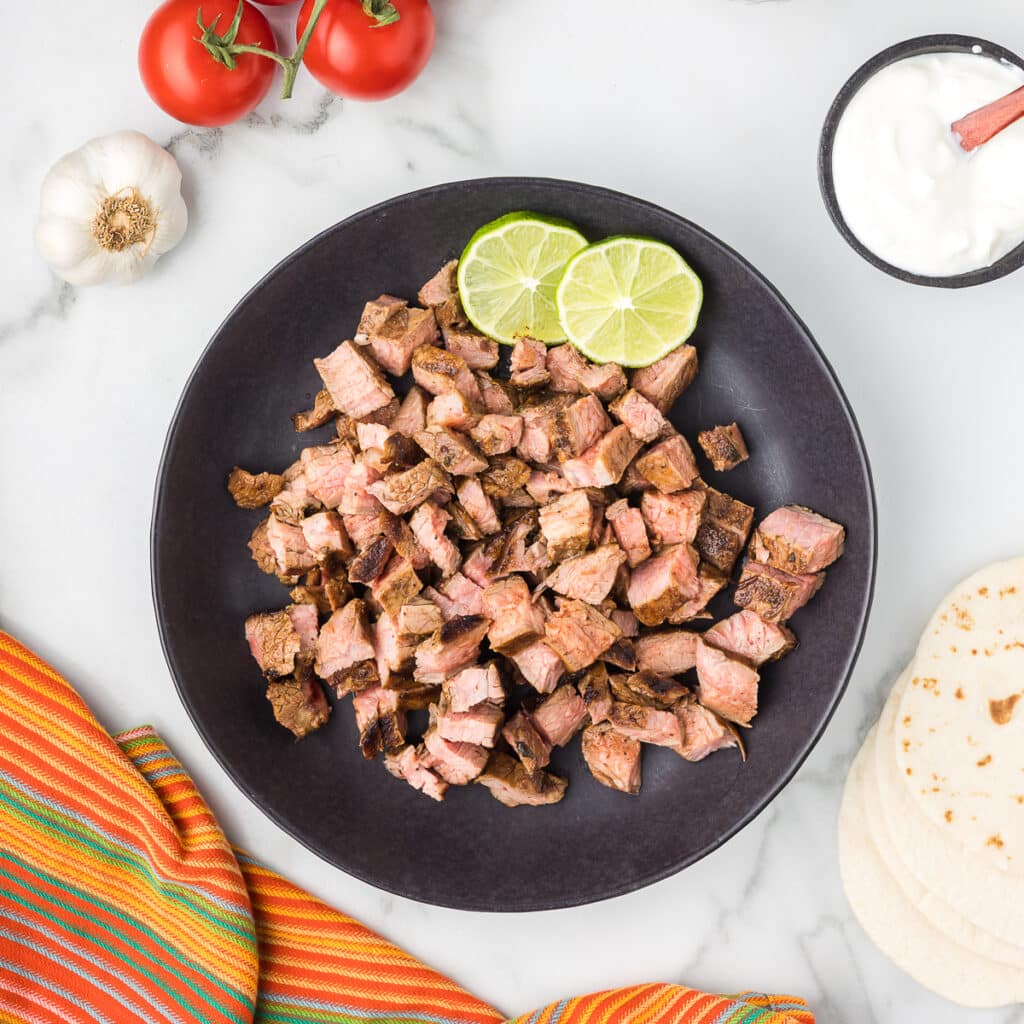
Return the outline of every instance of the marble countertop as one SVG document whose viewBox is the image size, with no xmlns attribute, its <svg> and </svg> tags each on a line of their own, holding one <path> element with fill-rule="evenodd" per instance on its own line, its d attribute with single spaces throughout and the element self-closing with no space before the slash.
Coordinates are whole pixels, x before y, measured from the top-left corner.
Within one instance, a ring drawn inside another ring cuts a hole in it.
<svg viewBox="0 0 1024 1024">
<path fill-rule="evenodd" d="M 1021 438 L 1024 296 L 1021 275 L 965 292 L 924 290 L 892 281 L 860 260 L 831 228 L 818 194 L 814 168 L 818 132 L 832 95 L 861 60 L 900 38 L 936 31 L 974 32 L 1021 51 L 1024 38 L 1016 5 L 1000 0 L 860 0 L 855 3 L 713 0 L 637 5 L 601 0 L 435 1 L 439 39 L 432 62 L 413 90 L 381 105 L 362 105 L 333 98 L 306 75 L 289 103 L 270 98 L 249 120 L 222 130 L 190 129 L 169 120 L 148 101 L 135 72 L 135 42 L 149 7 L 145 0 L 85 0 L 61 6 L 61 32 L 53 34 L 51 5 L 22 5 L 5 65 L 8 100 L 0 117 L 0 177 L 5 244 L 0 251 L 0 622 L 70 676 L 110 730 L 152 721 L 189 768 L 233 839 L 512 1014 L 564 995 L 630 982 L 667 979 L 723 992 L 748 987 L 804 994 L 824 1022 L 1023 1023 L 1024 1011 L 962 1011 L 927 994 L 876 951 L 852 919 L 839 886 L 834 823 L 847 766 L 933 606 L 953 582 L 988 560 L 1020 554 L 1024 478 L 1013 457 Z M 268 268 L 324 226 L 383 198 L 443 180 L 502 174 L 540 174 L 588 181 L 640 195 L 700 222 L 758 265 L 799 311 L 829 357 L 859 417 L 874 467 L 880 518 L 879 575 L 873 615 L 853 682 L 824 739 L 783 794 L 749 827 L 701 864 L 644 891 L 597 905 L 542 914 L 495 916 L 429 908 L 376 891 L 318 860 L 248 803 L 208 753 L 176 697 L 163 659 L 151 608 L 148 551 L 153 484 L 166 428 L 185 379 L 224 314 Z M 56 283 L 32 251 L 37 185 L 51 162 L 92 135 L 136 127 L 172 149 L 183 169 L 191 222 L 185 242 L 146 281 L 127 289 L 76 290 Z M 18 43 L 49 32 L 47 70 L 38 73 L 36 48 Z"/>
</svg>

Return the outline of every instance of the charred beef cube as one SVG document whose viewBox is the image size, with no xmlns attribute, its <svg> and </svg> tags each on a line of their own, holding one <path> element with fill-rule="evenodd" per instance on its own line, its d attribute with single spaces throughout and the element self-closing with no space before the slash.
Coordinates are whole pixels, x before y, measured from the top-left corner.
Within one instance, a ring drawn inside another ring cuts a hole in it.
<svg viewBox="0 0 1024 1024">
<path fill-rule="evenodd" d="M 392 429 L 409 438 L 413 437 L 419 431 L 425 429 L 426 423 L 426 411 L 429 403 L 429 399 L 426 392 L 417 385 L 413 385 L 402 401 L 394 420 L 391 425 Z"/>
<path fill-rule="evenodd" d="M 549 348 L 547 353 L 546 366 L 549 372 L 551 390 L 557 392 L 579 394 L 582 390 L 580 379 L 588 364 L 575 347 L 570 344 L 563 344 Z"/>
<path fill-rule="evenodd" d="M 387 537 L 380 535 L 365 548 L 349 563 L 348 574 L 349 582 L 369 584 L 384 572 L 385 567 L 393 552 L 393 545 Z"/>
<path fill-rule="evenodd" d="M 454 475 L 475 475 L 488 468 L 488 463 L 468 437 L 443 427 L 433 426 L 415 434 L 415 441 L 430 458 Z"/>
<path fill-rule="evenodd" d="M 538 505 L 547 505 L 554 496 L 567 493 L 573 490 L 573 486 L 559 471 L 552 469 L 545 470 L 534 470 L 529 472 L 525 487 L 528 494 Z"/>
<path fill-rule="evenodd" d="M 639 630 L 639 623 L 634 614 L 630 610 L 626 609 L 614 608 L 609 612 L 609 616 L 619 627 L 622 632 L 624 638 L 634 638 L 638 636 Z"/>
<path fill-rule="evenodd" d="M 552 440 L 555 455 L 561 463 L 568 459 L 577 458 L 593 446 L 611 429 L 612 425 L 600 400 L 595 395 L 587 395 L 557 412 L 554 421 Z"/>
<path fill-rule="evenodd" d="M 487 788 L 495 799 L 509 807 L 524 806 L 537 806 L 559 802 L 564 795 L 567 785 L 566 780 L 543 771 L 531 774 L 521 763 L 504 753 L 496 752 L 491 755 L 486 769 L 476 781 Z"/>
<path fill-rule="evenodd" d="M 728 425 L 718 426 L 699 432 L 698 442 L 715 470 L 721 472 L 731 470 L 749 458 L 749 452 L 737 422 Z"/>
<path fill-rule="evenodd" d="M 630 495 L 649 491 L 653 489 L 651 484 L 640 472 L 634 459 L 627 467 L 618 486 L 620 493 Z"/>
<path fill-rule="evenodd" d="M 444 679 L 477 660 L 480 643 L 487 632 L 488 620 L 480 615 L 458 616 L 449 620 L 427 640 L 420 644 L 415 655 L 416 666 L 414 674 L 415 679 L 421 683 L 438 684 L 443 683 Z"/>
<path fill-rule="evenodd" d="M 374 598 L 385 610 L 394 614 L 409 600 L 416 596 L 422 588 L 422 583 L 415 570 L 409 562 L 396 553 L 388 562 L 383 573 L 371 582 L 370 589 Z"/>
<path fill-rule="evenodd" d="M 689 544 L 694 542 L 701 523 L 702 514 L 706 501 L 706 493 L 699 490 L 688 490 L 672 494 L 665 494 L 653 491 L 645 492 L 641 498 L 640 512 L 651 536 L 656 545 Z"/>
<path fill-rule="evenodd" d="M 397 617 L 388 612 L 383 612 L 377 619 L 373 626 L 372 633 L 376 664 L 380 682 L 383 689 L 392 688 L 393 679 L 395 688 L 402 685 L 398 677 L 407 675 L 419 638 L 400 637 Z"/>
<path fill-rule="evenodd" d="M 488 586 L 493 580 L 490 571 L 493 561 L 493 557 L 487 553 L 484 546 L 480 545 L 469 550 L 462 567 L 465 576 L 482 588 Z"/>
<path fill-rule="evenodd" d="M 607 598 L 615 581 L 619 568 L 626 562 L 626 555 L 615 542 L 567 559 L 545 579 L 545 585 L 567 597 L 581 600 L 596 606 Z"/>
<path fill-rule="evenodd" d="M 702 704 L 722 717 L 747 727 L 757 712 L 759 675 L 756 669 L 740 659 L 733 657 L 699 639 L 697 646 L 696 666 L 699 683 L 699 697 Z"/>
<path fill-rule="evenodd" d="M 307 432 L 325 425 L 337 416 L 339 411 L 335 406 L 328 390 L 322 388 L 315 397 L 313 409 L 296 413 L 292 417 L 293 426 L 296 432 Z"/>
<path fill-rule="evenodd" d="M 663 414 L 668 412 L 679 397 L 696 377 L 698 366 L 697 351 L 690 345 L 684 344 L 653 364 L 633 372 L 631 378 L 631 386 L 659 409 Z"/>
<path fill-rule="evenodd" d="M 374 759 L 382 750 L 382 739 L 379 725 L 378 696 L 380 689 L 376 683 L 365 687 L 353 694 L 353 711 L 359 736 L 360 751 L 365 759 Z"/>
<path fill-rule="evenodd" d="M 515 665 L 527 683 L 540 693 L 549 693 L 554 691 L 558 683 L 565 674 L 565 667 L 559 655 L 543 640 L 537 640 L 507 656 Z"/>
<path fill-rule="evenodd" d="M 378 364 L 394 376 L 401 376 L 409 371 L 414 351 L 423 345 L 434 345 L 439 340 L 437 323 L 432 311 L 413 308 L 401 308 L 376 330 L 369 334 L 370 347 Z"/>
<path fill-rule="evenodd" d="M 457 743 L 444 739 L 435 728 L 429 728 L 422 739 L 426 754 L 422 762 L 446 782 L 453 785 L 465 785 L 477 778 L 485 768 L 489 755 L 486 748 L 471 743 Z"/>
<path fill-rule="evenodd" d="M 321 512 L 302 520 L 301 527 L 307 547 L 321 560 L 332 554 L 338 555 L 342 558 L 350 558 L 353 553 L 353 546 L 345 530 L 341 516 L 334 512 Z"/>
<path fill-rule="evenodd" d="M 350 341 L 344 341 L 335 351 L 325 358 L 313 360 L 336 408 L 355 419 L 362 419 L 392 402 L 395 397 L 393 390 L 375 363 Z"/>
<path fill-rule="evenodd" d="M 508 519 L 505 528 L 491 538 L 484 546 L 484 550 L 493 560 L 487 574 L 494 580 L 516 572 L 532 572 L 541 568 L 534 563 L 533 553 L 528 553 L 527 543 L 538 524 L 538 516 L 531 511 L 521 512 L 515 519 Z"/>
<path fill-rule="evenodd" d="M 484 490 L 478 478 L 474 477 L 468 477 L 458 482 L 457 493 L 460 503 L 467 513 L 474 521 L 484 536 L 496 533 L 500 530 L 502 525 L 495 507 L 491 499 Z"/>
<path fill-rule="evenodd" d="M 774 623 L 784 622 L 811 599 L 824 582 L 824 573 L 793 575 L 749 559 L 744 565 L 733 599 L 737 605 L 755 613 L 767 622 Z"/>
<path fill-rule="evenodd" d="M 520 337 L 513 347 L 510 357 L 510 383 L 518 387 L 527 388 L 538 387 L 548 383 L 550 375 L 546 368 L 546 347 L 544 343 L 531 338 Z"/>
<path fill-rule="evenodd" d="M 681 700 L 690 695 L 690 690 L 684 685 L 670 676 L 647 671 L 609 677 L 613 696 L 622 703 L 633 704 L 665 710 L 669 710 Z"/>
<path fill-rule="evenodd" d="M 566 460 L 562 465 L 563 474 L 575 487 L 605 487 L 617 484 L 640 447 L 625 426 L 619 425 L 608 432 L 578 458 Z"/>
<path fill-rule="evenodd" d="M 590 605 L 578 600 L 561 600 L 559 610 L 549 617 L 545 625 L 545 642 L 558 654 L 569 671 L 578 671 L 591 665 L 621 637 L 621 631 L 613 622 Z"/>
<path fill-rule="evenodd" d="M 696 664 L 696 647 L 698 634 L 683 629 L 666 629 L 647 633 L 637 638 L 635 645 L 638 669 L 671 676 L 678 675 L 693 669 Z"/>
<path fill-rule="evenodd" d="M 628 672 L 636 670 L 636 658 L 632 641 L 625 638 L 620 638 L 605 652 L 601 656 L 601 660 L 609 665 L 620 668 Z M 615 621 L 613 613 L 610 617 Z"/>
<path fill-rule="evenodd" d="M 555 454 L 554 443 L 558 433 L 558 414 L 574 402 L 570 395 L 555 395 L 549 398 L 527 405 L 520 410 L 523 427 L 522 434 L 516 450 L 523 459 L 535 463 L 546 463 L 553 460 Z"/>
<path fill-rule="evenodd" d="M 842 556 L 846 532 L 842 526 L 802 506 L 788 506 L 775 510 L 757 527 L 751 542 L 751 554 L 754 559 L 786 572 L 798 575 L 820 572 Z"/>
<path fill-rule="evenodd" d="M 442 801 L 449 784 L 428 766 L 429 758 L 425 758 L 411 746 L 406 746 L 399 750 L 388 754 L 385 758 L 385 766 L 392 775 L 406 782 L 415 789 L 434 800 Z"/>
<path fill-rule="evenodd" d="M 392 513 L 402 515 L 410 511 L 425 501 L 432 499 L 441 502 L 448 500 L 452 493 L 451 479 L 442 467 L 430 459 L 425 459 L 413 468 L 395 473 L 391 473 L 369 486 L 369 491 Z"/>
<path fill-rule="evenodd" d="M 406 300 L 387 294 L 382 294 L 375 300 L 371 300 L 365 304 L 353 341 L 360 346 L 368 344 L 372 335 L 378 332 L 394 317 L 401 311 L 405 310 L 407 306 Z"/>
<path fill-rule="evenodd" d="M 429 404 L 427 410 L 427 427 L 441 427 L 456 430 L 467 431 L 478 423 L 480 415 L 464 396 L 455 390 L 436 396 Z"/>
<path fill-rule="evenodd" d="M 398 555 L 408 561 L 414 569 L 419 570 L 427 568 L 430 564 L 431 560 L 427 551 L 419 542 L 410 525 L 402 518 L 387 511 L 382 508 L 380 512 L 380 523 L 383 534 L 391 543 Z"/>
<path fill-rule="evenodd" d="M 646 444 L 671 432 L 671 427 L 657 407 L 632 387 L 610 404 L 609 410 L 620 422 L 628 428 L 631 434 L 636 440 Z"/>
<path fill-rule="evenodd" d="M 409 525 L 416 539 L 429 557 L 430 561 L 440 569 L 444 577 L 448 577 L 458 569 L 461 559 L 458 547 L 444 534 L 451 517 L 447 511 L 431 501 L 427 501 L 416 508 L 409 520 Z"/>
<path fill-rule="evenodd" d="M 694 455 L 687 441 L 680 435 L 676 434 L 651 448 L 637 460 L 637 467 L 642 475 L 661 493 L 673 493 L 684 490 L 690 486 L 699 475 Z"/>
<path fill-rule="evenodd" d="M 282 474 L 284 483 L 282 490 L 272 499 L 270 506 L 271 513 L 280 519 L 297 524 L 310 512 L 322 508 L 322 503 L 310 491 L 303 467 L 301 458 Z M 342 470 L 347 474 L 347 466 Z"/>
<path fill-rule="evenodd" d="M 509 415 L 515 412 L 514 390 L 507 382 L 493 378 L 486 371 L 476 371 L 474 375 L 483 400 L 483 406 L 488 413 L 503 415 Z"/>
<path fill-rule="evenodd" d="M 356 673 L 350 671 L 366 662 L 375 663 L 375 651 L 364 602 L 355 598 L 333 614 L 321 629 L 316 647 L 315 671 L 318 676 L 333 683 L 343 693 L 360 682 L 365 686 L 376 674 L 363 669 Z"/>
<path fill-rule="evenodd" d="M 435 592 L 438 603 L 445 621 L 460 616 L 483 614 L 483 588 L 460 572 L 457 572 L 441 583 Z"/>
<path fill-rule="evenodd" d="M 464 323 L 456 322 L 443 327 L 445 347 L 455 355 L 463 359 L 471 370 L 488 370 L 497 365 L 499 358 L 499 346 L 495 341 L 476 331 Z"/>
<path fill-rule="evenodd" d="M 674 712 L 636 704 L 613 701 L 608 713 L 607 722 L 620 734 L 641 742 L 676 749 L 682 744 L 682 736 L 679 721 Z"/>
<path fill-rule="evenodd" d="M 369 491 L 370 486 L 381 478 L 381 473 L 371 465 L 365 454 L 359 456 L 346 477 L 344 493 L 337 507 L 339 512 L 344 515 L 370 515 L 381 511 L 381 503 Z"/>
<path fill-rule="evenodd" d="M 587 363 L 580 376 L 581 390 L 596 395 L 607 403 L 622 393 L 627 389 L 627 380 L 623 369 L 615 363 L 608 363 L 599 365 Z"/>
<path fill-rule="evenodd" d="M 424 597 L 418 597 L 412 599 L 400 608 L 396 617 L 396 624 L 399 642 L 403 644 L 428 637 L 444 624 L 440 609 L 431 601 Z"/>
<path fill-rule="evenodd" d="M 641 623 L 648 626 L 660 625 L 687 600 L 694 597 L 698 592 L 697 560 L 693 551 L 688 545 L 681 544 L 667 547 L 632 570 L 627 590 L 627 598 L 630 606 Z"/>
<path fill-rule="evenodd" d="M 421 305 L 428 307 L 440 306 L 458 294 L 457 275 L 458 259 L 453 259 L 446 264 L 420 288 L 417 298 Z"/>
<path fill-rule="evenodd" d="M 413 376 L 417 384 L 432 395 L 437 395 L 454 390 L 459 392 L 470 402 L 479 405 L 485 404 L 480 388 L 473 373 L 466 364 L 465 360 L 451 352 L 432 345 L 418 347 L 413 353 L 411 365 Z"/>
<path fill-rule="evenodd" d="M 245 622 L 245 636 L 251 653 L 263 673 L 272 679 L 289 675 L 295 670 L 295 662 L 301 648 L 301 638 L 287 609 L 275 612 L 258 613 L 248 617 Z"/>
<path fill-rule="evenodd" d="M 779 659 L 791 651 L 796 645 L 796 637 L 788 628 L 763 620 L 752 611 L 744 610 L 718 622 L 703 634 L 704 641 L 727 653 L 740 658 L 756 666 Z"/>
<path fill-rule="evenodd" d="M 317 556 L 307 545 L 302 529 L 298 526 L 283 521 L 272 514 L 267 522 L 266 541 L 276 560 L 279 575 L 292 576 L 308 571 L 317 566 Z"/>
<path fill-rule="evenodd" d="M 493 661 L 481 666 L 475 665 L 466 668 L 445 680 L 442 686 L 442 697 L 447 708 L 454 712 L 466 712 L 480 704 L 487 703 L 500 707 L 504 704 L 505 694 L 497 667 Z"/>
<path fill-rule="evenodd" d="M 381 473 L 412 468 L 422 460 L 422 451 L 412 438 L 395 429 L 392 429 L 385 441 L 378 458 L 379 468 Z"/>
<path fill-rule="evenodd" d="M 523 425 L 522 418 L 515 414 L 503 415 L 489 413 L 481 417 L 476 425 L 470 428 L 470 435 L 484 456 L 492 456 L 509 452 L 521 441 Z"/>
<path fill-rule="evenodd" d="M 577 691 L 573 686 L 566 684 L 559 687 L 549 696 L 538 703 L 531 716 L 533 726 L 543 739 L 551 746 L 564 747 L 579 730 L 588 716 L 587 706 Z"/>
<path fill-rule="evenodd" d="M 501 499 L 526 485 L 530 477 L 530 467 L 520 459 L 509 455 L 504 455 L 491 458 L 489 468 L 480 474 L 481 483 L 486 493 L 494 499 Z"/>
<path fill-rule="evenodd" d="M 593 523 L 593 507 L 585 490 L 574 490 L 557 498 L 540 509 L 538 518 L 541 532 L 553 561 L 559 562 L 569 557 L 583 553 L 589 545 Z"/>
<path fill-rule="evenodd" d="M 266 695 L 271 704 L 275 720 L 293 733 L 296 739 L 301 739 L 327 722 L 331 710 L 319 682 L 311 676 L 307 668 L 296 674 L 269 683 Z"/>
<path fill-rule="evenodd" d="M 625 551 L 628 563 L 631 569 L 650 556 L 651 550 L 644 518 L 640 510 L 629 506 L 626 499 L 621 499 L 605 508 L 605 517 L 610 526 L 619 545 Z"/>
<path fill-rule="evenodd" d="M 400 694 L 397 690 L 381 688 L 377 694 L 378 708 L 378 727 L 380 732 L 382 749 L 387 752 L 398 749 L 404 745 L 407 726 L 407 717 L 401 706 Z"/>
<path fill-rule="evenodd" d="M 545 767 L 550 761 L 551 744 L 537 731 L 530 717 L 521 709 L 506 722 L 502 731 L 502 736 L 528 771 L 533 773 Z"/>
<path fill-rule="evenodd" d="M 675 712 L 680 722 L 683 736 L 682 744 L 678 752 L 684 759 L 694 762 L 700 761 L 717 750 L 739 746 L 739 739 L 734 727 L 707 708 L 692 695 L 675 706 Z"/>
<path fill-rule="evenodd" d="M 707 619 L 712 617 L 705 607 L 717 594 L 724 589 L 728 581 L 726 577 L 713 567 L 701 563 L 698 568 L 698 591 L 696 596 L 686 601 L 676 610 L 669 615 L 668 622 L 674 625 L 691 622 L 697 619 Z"/>
<path fill-rule="evenodd" d="M 753 520 L 754 508 L 708 486 L 706 490 L 707 498 L 700 525 L 694 543 L 702 560 L 727 575 L 731 572 L 749 534 Z"/>
<path fill-rule="evenodd" d="M 504 713 L 501 707 L 484 702 L 464 712 L 455 712 L 442 704 L 431 710 L 433 724 L 440 736 L 452 742 L 469 743 L 490 749 L 494 747 L 503 723 Z"/>
<path fill-rule="evenodd" d="M 593 777 L 602 785 L 630 794 L 637 794 L 641 786 L 641 745 L 639 741 L 619 733 L 609 724 L 589 725 L 582 735 L 582 754 Z"/>
<path fill-rule="evenodd" d="M 576 683 L 577 689 L 587 709 L 591 721 L 596 724 L 607 719 L 613 700 L 611 692 L 609 675 L 606 667 L 602 663 L 597 663 L 585 672 Z"/>
<path fill-rule="evenodd" d="M 514 651 L 539 637 L 544 632 L 544 617 L 540 608 L 533 604 L 528 586 L 522 577 L 514 575 L 489 585 L 482 593 L 483 613 L 491 622 L 488 632 L 488 639 L 492 649 L 502 653 Z"/>
<path fill-rule="evenodd" d="M 289 490 L 296 491 L 296 499 L 301 498 L 300 488 L 304 487 L 316 499 L 329 509 L 337 508 L 345 497 L 347 481 L 355 463 L 355 456 L 349 442 L 337 441 L 326 445 L 310 447 L 301 452 L 302 480 L 296 478 Z"/>
<path fill-rule="evenodd" d="M 227 488 L 238 507 L 246 509 L 255 509 L 267 505 L 284 488 L 284 479 L 282 475 L 265 472 L 254 474 L 235 466 L 228 477 Z"/>
<path fill-rule="evenodd" d="M 385 405 L 360 418 L 362 422 L 378 423 L 391 427 L 400 409 L 400 400 L 396 397 Z M 339 418 L 338 437 L 351 438 L 351 430 L 342 430 Z"/>
</svg>

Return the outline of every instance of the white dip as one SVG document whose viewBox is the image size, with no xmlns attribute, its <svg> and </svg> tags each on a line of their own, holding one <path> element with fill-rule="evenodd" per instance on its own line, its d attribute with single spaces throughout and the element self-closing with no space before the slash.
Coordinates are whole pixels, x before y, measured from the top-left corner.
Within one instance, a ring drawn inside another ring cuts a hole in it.
<svg viewBox="0 0 1024 1024">
<path fill-rule="evenodd" d="M 835 134 L 832 163 L 836 195 L 845 222 L 860 241 L 883 260 L 906 271 L 927 276 L 949 276 L 987 266 L 1024 241 L 1024 119 L 1015 123 L 969 155 L 963 151 L 949 129 L 952 121 L 1024 85 L 1024 70 L 987 57 L 968 53 L 943 53 L 906 58 L 879 71 L 855 94 L 843 114 Z"/>
</svg>

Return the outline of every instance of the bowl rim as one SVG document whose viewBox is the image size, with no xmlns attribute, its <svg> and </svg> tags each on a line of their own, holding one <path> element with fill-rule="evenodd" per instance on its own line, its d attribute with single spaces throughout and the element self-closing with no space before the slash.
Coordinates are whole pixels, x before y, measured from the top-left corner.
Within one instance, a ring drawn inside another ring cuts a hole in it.
<svg viewBox="0 0 1024 1024">
<path fill-rule="evenodd" d="M 939 288 L 962 288 L 986 283 L 1003 277 L 1019 269 L 1024 263 L 1024 241 L 987 266 L 953 275 L 939 276 L 917 274 L 888 263 L 860 241 L 850 228 L 843 216 L 835 190 L 832 161 L 835 137 L 839 123 L 851 100 L 869 79 L 885 67 L 909 57 L 941 52 L 970 53 L 1010 63 L 1024 71 L 1024 58 L 1007 48 L 977 36 L 939 33 L 914 37 L 891 45 L 864 62 L 846 81 L 834 99 L 825 117 L 819 141 L 817 168 L 819 186 L 826 209 L 835 227 L 853 250 L 869 263 L 891 276 L 907 283 Z"/>
</svg>

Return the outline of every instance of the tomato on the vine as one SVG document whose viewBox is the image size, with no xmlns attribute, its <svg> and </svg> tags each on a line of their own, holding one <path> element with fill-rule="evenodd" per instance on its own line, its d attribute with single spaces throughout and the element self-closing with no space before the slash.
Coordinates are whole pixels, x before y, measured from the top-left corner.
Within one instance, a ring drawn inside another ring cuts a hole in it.
<svg viewBox="0 0 1024 1024">
<path fill-rule="evenodd" d="M 166 112 L 181 121 L 199 126 L 222 126 L 243 117 L 261 101 L 269 89 L 275 70 L 274 62 L 258 54 L 238 53 L 233 69 L 218 62 L 198 39 L 197 9 L 201 7 L 203 20 L 209 24 L 218 19 L 218 31 L 226 31 L 239 12 L 238 0 L 166 0 L 152 14 L 144 27 L 139 45 L 138 62 L 143 83 L 151 98 Z M 277 44 L 266 15 L 246 1 L 242 5 L 234 42 L 274 50 Z"/>
<path fill-rule="evenodd" d="M 302 60 L 314 77 L 330 90 L 344 97 L 367 100 L 385 99 L 405 89 L 421 72 L 432 52 L 435 34 L 434 16 L 428 0 L 390 0 L 389 4 L 377 0 L 328 0 L 310 38 Z M 295 38 L 301 38 L 316 0 L 305 0 L 299 14 Z M 390 9 L 391 17 L 374 14 L 380 9 Z"/>
</svg>

